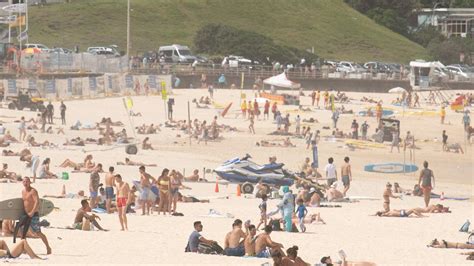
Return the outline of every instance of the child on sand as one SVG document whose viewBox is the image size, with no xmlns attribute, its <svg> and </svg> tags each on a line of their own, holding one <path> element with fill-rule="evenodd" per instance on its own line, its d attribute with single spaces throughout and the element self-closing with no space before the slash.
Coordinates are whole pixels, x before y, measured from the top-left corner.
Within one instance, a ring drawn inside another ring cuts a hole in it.
<svg viewBox="0 0 474 266">
<path fill-rule="evenodd" d="M 260 222 L 257 227 L 257 230 L 259 230 L 259 227 L 263 224 L 265 227 L 267 224 L 267 201 L 267 195 L 265 194 L 264 193 L 261 197 L 262 201 L 259 206 L 260 211 L 261 215 Z"/>
<path fill-rule="evenodd" d="M 307 231 L 306 230 L 306 228 L 304 224 L 304 219 L 308 212 L 306 208 L 302 199 L 299 199 L 297 202 L 298 206 L 295 212 L 296 213 L 297 213 L 300 229 L 303 232 Z"/>
</svg>

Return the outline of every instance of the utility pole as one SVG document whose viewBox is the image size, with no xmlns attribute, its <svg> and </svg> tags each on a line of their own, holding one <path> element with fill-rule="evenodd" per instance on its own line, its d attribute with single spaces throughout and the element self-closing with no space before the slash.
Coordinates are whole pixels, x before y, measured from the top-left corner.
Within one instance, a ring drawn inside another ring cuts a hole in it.
<svg viewBox="0 0 474 266">
<path fill-rule="evenodd" d="M 127 58 L 129 58 L 130 40 L 130 0 L 127 0 L 127 45 L 126 52 Z"/>
</svg>

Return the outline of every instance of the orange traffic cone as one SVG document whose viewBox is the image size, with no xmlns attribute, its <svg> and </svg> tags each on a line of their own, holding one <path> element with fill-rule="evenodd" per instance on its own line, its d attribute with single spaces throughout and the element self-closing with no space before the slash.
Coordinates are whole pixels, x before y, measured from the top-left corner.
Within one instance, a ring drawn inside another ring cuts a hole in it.
<svg viewBox="0 0 474 266">
<path fill-rule="evenodd" d="M 239 183 L 237 186 L 237 196 L 240 197 L 241 195 L 241 187 Z"/>
<path fill-rule="evenodd" d="M 215 191 L 217 194 L 219 192 L 219 188 L 218 181 L 216 178 Z"/>
</svg>

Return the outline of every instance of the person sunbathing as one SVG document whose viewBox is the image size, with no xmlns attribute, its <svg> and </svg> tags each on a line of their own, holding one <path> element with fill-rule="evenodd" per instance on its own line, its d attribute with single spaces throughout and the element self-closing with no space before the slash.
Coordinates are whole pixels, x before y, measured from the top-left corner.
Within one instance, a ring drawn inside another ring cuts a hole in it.
<svg viewBox="0 0 474 266">
<path fill-rule="evenodd" d="M 328 202 L 337 202 L 344 201 L 344 196 L 342 192 L 336 189 L 337 185 L 335 181 L 326 191 L 326 193 L 325 197 L 327 198 Z"/>
<path fill-rule="evenodd" d="M 154 167 L 158 165 L 154 164 L 147 164 L 140 162 L 136 162 L 132 161 L 128 158 L 125 158 L 125 162 L 117 162 L 117 165 L 121 165 L 134 166 L 145 166 Z"/>
<path fill-rule="evenodd" d="M 8 164 L 4 163 L 3 164 L 2 170 L 0 170 L 0 180 L 4 179 L 11 182 L 16 182 L 21 180 L 21 176 L 16 174 L 17 173 L 7 171 L 8 167 Z"/>
<path fill-rule="evenodd" d="M 30 135 L 26 138 L 26 140 L 27 144 L 32 147 L 45 147 L 50 145 L 50 144 L 47 140 L 42 143 L 40 143 L 36 142 L 34 137 Z"/>
<path fill-rule="evenodd" d="M 391 210 L 387 212 L 381 211 L 378 212 L 374 215 L 381 217 L 409 217 L 412 215 L 419 217 L 426 217 L 414 209 L 406 210 L 402 210 Z"/>
<path fill-rule="evenodd" d="M 7 131 L 3 137 L 3 142 L 6 143 L 19 143 L 19 141 L 11 135 L 10 131 Z"/>
<path fill-rule="evenodd" d="M 31 259 L 43 259 L 36 255 L 35 253 L 30 246 L 26 240 L 27 239 L 21 239 L 20 241 L 13 246 L 11 250 L 10 250 L 8 246 L 4 240 L 0 240 L 0 258 L 5 258 L 10 259 L 17 258 L 22 255 L 21 254 L 25 253 L 30 256 Z"/>
<path fill-rule="evenodd" d="M 66 189 L 64 184 L 61 191 L 62 192 L 58 195 L 45 195 L 42 197 L 47 198 L 56 198 L 61 199 L 65 198 L 72 199 L 85 199 L 87 198 L 83 190 L 80 190 L 76 193 L 66 193 Z"/>
<path fill-rule="evenodd" d="M 467 243 L 451 242 L 450 242 L 443 240 L 440 241 L 436 239 L 434 239 L 428 246 L 428 247 L 439 248 L 445 248 L 464 249 L 474 249 L 474 244 Z"/>
<path fill-rule="evenodd" d="M 303 223 L 305 224 L 309 224 L 318 223 L 326 224 L 326 222 L 321 218 L 320 213 L 315 213 L 317 214 L 307 214 L 304 218 Z M 299 219 L 296 215 L 296 213 L 293 213 L 292 218 L 292 223 L 296 225 L 300 224 L 299 223 Z"/>
<path fill-rule="evenodd" d="M 451 210 L 450 212 L 449 207 L 444 207 L 444 206 L 440 204 L 435 204 L 437 205 L 429 205 L 428 207 L 422 208 L 416 208 L 412 209 L 420 213 L 451 213 Z"/>
<path fill-rule="evenodd" d="M 449 152 L 459 153 L 464 154 L 464 152 L 460 144 L 458 143 L 454 143 L 452 144 L 448 144 L 446 147 L 446 151 Z"/>
<path fill-rule="evenodd" d="M 20 153 L 16 152 L 14 152 L 11 150 L 2 150 L 2 156 L 20 156 Z"/>
<path fill-rule="evenodd" d="M 107 118 L 103 117 L 99 123 L 100 124 L 114 126 L 123 126 L 124 124 L 120 121 L 113 122 L 110 117 Z"/>
<path fill-rule="evenodd" d="M 76 170 L 81 170 L 81 169 L 85 170 L 89 170 L 94 168 L 95 167 L 95 163 L 92 162 L 93 156 L 89 154 L 89 155 L 86 156 L 83 163 L 76 163 L 69 159 L 67 159 L 62 163 L 58 166 L 61 167 L 71 167 L 75 169 Z"/>
<path fill-rule="evenodd" d="M 178 200 L 179 202 L 190 203 L 194 203 L 198 202 L 203 203 L 208 203 L 211 201 L 207 199 L 205 200 L 200 200 L 196 198 L 193 196 L 185 196 L 178 192 Z"/>
</svg>

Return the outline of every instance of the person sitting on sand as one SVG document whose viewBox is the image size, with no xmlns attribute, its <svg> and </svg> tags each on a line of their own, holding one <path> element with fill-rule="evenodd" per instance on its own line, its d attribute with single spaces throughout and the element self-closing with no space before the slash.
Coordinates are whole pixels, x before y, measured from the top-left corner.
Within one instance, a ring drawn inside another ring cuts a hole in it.
<svg viewBox="0 0 474 266">
<path fill-rule="evenodd" d="M 154 149 L 151 144 L 150 142 L 149 144 L 149 137 L 147 137 L 143 140 L 142 145 L 142 149 L 145 150 L 154 150 Z"/>
<path fill-rule="evenodd" d="M 392 210 L 385 212 L 380 211 L 375 214 L 376 216 L 383 217 L 409 217 L 413 214 L 414 216 L 421 217 L 426 217 L 414 209 L 407 210 L 401 209 L 403 210 Z"/>
<path fill-rule="evenodd" d="M 248 232 L 246 237 L 244 241 L 245 256 L 255 256 L 255 246 L 256 234 L 257 230 L 255 226 L 256 225 L 250 224 L 248 227 Z"/>
<path fill-rule="evenodd" d="M 454 143 L 452 144 L 448 144 L 446 147 L 446 151 L 449 152 L 459 153 L 464 154 L 464 152 L 460 144 L 458 143 Z"/>
<path fill-rule="evenodd" d="M 428 247 L 437 248 L 444 248 L 463 249 L 474 249 L 474 244 L 466 243 L 453 242 L 449 242 L 444 240 L 441 240 L 441 242 L 436 239 L 434 239 L 428 246 Z"/>
<path fill-rule="evenodd" d="M 158 165 L 154 164 L 147 164 L 140 162 L 136 162 L 132 161 L 128 158 L 126 156 L 125 161 L 126 162 L 117 162 L 117 165 L 121 165 L 134 166 L 144 166 L 155 167 Z"/>
<path fill-rule="evenodd" d="M 0 180 L 2 179 L 9 180 L 12 182 L 22 181 L 21 180 L 21 176 L 13 172 L 9 172 L 8 169 L 8 164 L 4 163 L 3 164 L 2 168 L 0 171 Z"/>
<path fill-rule="evenodd" d="M 3 236 L 13 236 L 15 229 L 15 221 L 6 219 L 1 222 L 1 231 Z M 31 227 L 30 227 L 27 232 L 26 237 L 29 238 L 39 238 L 39 236 L 32 231 Z M 19 231 L 18 229 L 17 237 L 21 237 L 22 235 L 23 227 L 20 227 Z"/>
<path fill-rule="evenodd" d="M 335 181 L 326 191 L 326 195 L 325 195 L 329 203 L 330 202 L 338 202 L 343 200 L 344 198 L 344 196 L 342 192 L 336 189 L 337 185 L 337 184 Z"/>
<path fill-rule="evenodd" d="M 303 260 L 299 257 L 298 256 L 298 246 L 294 246 L 287 249 L 287 256 L 283 257 L 282 256 L 281 265 L 284 266 L 307 266 L 311 265 Z M 273 256 L 275 254 L 272 254 L 272 258 Z"/>
<path fill-rule="evenodd" d="M 77 212 L 76 216 L 74 220 L 73 228 L 85 231 L 90 231 L 91 229 L 90 223 L 91 225 L 91 223 L 98 229 L 102 231 L 107 231 L 100 226 L 96 220 L 96 219 L 100 220 L 100 217 L 95 214 L 89 214 L 87 213 L 92 211 L 89 205 L 88 200 L 85 199 L 81 201 L 81 206 L 82 206 Z"/>
<path fill-rule="evenodd" d="M 228 233 L 227 234 L 224 241 L 224 255 L 231 256 L 244 256 L 245 252 L 244 244 L 242 240 L 240 239 L 245 240 L 245 239 L 247 235 L 242 229 L 242 222 L 240 219 L 236 219 L 232 225 L 232 231 Z M 249 223 L 246 223 L 245 225 L 247 232 L 248 230 Z"/>
<path fill-rule="evenodd" d="M 0 258 L 12 259 L 17 258 L 22 254 L 25 253 L 30 256 L 31 259 L 43 259 L 36 255 L 35 253 L 32 249 L 28 243 L 26 239 L 20 239 L 19 242 L 14 245 L 11 250 L 10 250 L 8 246 L 4 240 L 0 240 Z"/>
<path fill-rule="evenodd" d="M 279 252 L 284 256 L 285 254 L 282 249 L 283 245 L 279 243 L 272 241 L 270 235 L 273 230 L 271 225 L 266 225 L 264 229 L 264 233 L 258 235 L 255 241 L 255 251 L 256 257 L 263 258 L 270 258 L 270 254 L 273 252 Z"/>
<path fill-rule="evenodd" d="M 200 233 L 201 231 L 202 233 L 203 226 L 201 222 L 202 221 L 195 221 L 193 225 L 194 225 L 194 230 L 189 237 L 185 252 L 198 252 L 199 243 L 204 243 L 208 245 L 218 244 L 217 243 L 217 242 L 213 240 L 209 240 L 203 237 Z"/>
<path fill-rule="evenodd" d="M 199 175 L 199 171 L 198 169 L 194 169 L 192 174 L 190 176 L 184 177 L 184 180 L 188 182 L 193 182 L 208 181 L 206 180 L 202 178 L 201 179 Z"/>
<path fill-rule="evenodd" d="M 43 179 L 52 179 L 59 178 L 55 174 L 51 172 L 49 167 L 50 163 L 50 158 L 46 158 L 43 162 L 40 168 L 38 178 Z"/>
<path fill-rule="evenodd" d="M 76 193 L 66 193 L 66 188 L 64 184 L 61 191 L 62 192 L 58 195 L 44 195 L 43 198 L 56 198 L 61 199 L 59 198 L 77 199 L 86 199 L 85 193 L 84 190 L 80 190 Z"/>
</svg>

